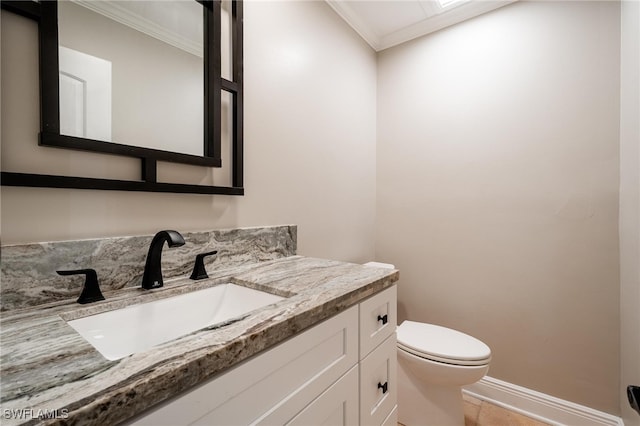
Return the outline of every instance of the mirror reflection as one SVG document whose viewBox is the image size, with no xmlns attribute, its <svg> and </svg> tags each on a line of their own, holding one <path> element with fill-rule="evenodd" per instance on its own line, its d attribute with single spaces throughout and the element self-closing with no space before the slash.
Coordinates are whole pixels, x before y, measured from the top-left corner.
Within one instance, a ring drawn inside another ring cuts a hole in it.
<svg viewBox="0 0 640 426">
<path fill-rule="evenodd" d="M 60 116 L 61 134 L 200 156 L 204 155 L 204 104 L 203 7 L 194 0 L 170 1 L 59 1 L 58 11 L 60 78 Z"/>
</svg>

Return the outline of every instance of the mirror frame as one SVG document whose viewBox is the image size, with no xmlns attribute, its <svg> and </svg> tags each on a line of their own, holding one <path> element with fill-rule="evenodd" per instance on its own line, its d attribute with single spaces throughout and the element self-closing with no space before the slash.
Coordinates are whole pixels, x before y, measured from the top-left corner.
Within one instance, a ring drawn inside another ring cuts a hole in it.
<svg viewBox="0 0 640 426">
<path fill-rule="evenodd" d="M 40 100 L 41 131 L 39 137 L 39 145 L 138 158 L 141 163 L 141 179 L 137 181 L 7 172 L 1 173 L 1 185 L 13 186 L 67 188 L 157 192 L 244 195 L 243 178 L 243 8 L 242 0 L 232 0 L 231 23 L 233 82 L 221 77 L 221 0 L 195 0 L 203 6 L 204 32 L 204 155 L 200 156 L 132 146 L 60 134 L 58 35 L 57 0 L 25 1 L 1 1 L 3 9 L 37 21 L 39 26 Z M 232 140 L 231 187 L 157 182 L 157 161 L 178 163 L 209 167 L 221 167 L 221 94 L 223 90 L 232 95 L 233 131 Z"/>
</svg>

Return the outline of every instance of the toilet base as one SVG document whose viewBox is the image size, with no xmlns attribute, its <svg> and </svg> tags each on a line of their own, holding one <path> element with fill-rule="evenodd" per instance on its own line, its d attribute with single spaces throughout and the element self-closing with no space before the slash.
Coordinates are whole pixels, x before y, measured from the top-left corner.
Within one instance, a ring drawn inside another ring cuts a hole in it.
<svg viewBox="0 0 640 426">
<path fill-rule="evenodd" d="M 398 422 L 406 426 L 464 426 L 464 411 L 461 387 L 453 386 L 433 385 L 417 379 L 408 366 L 399 356 L 398 363 Z"/>
</svg>

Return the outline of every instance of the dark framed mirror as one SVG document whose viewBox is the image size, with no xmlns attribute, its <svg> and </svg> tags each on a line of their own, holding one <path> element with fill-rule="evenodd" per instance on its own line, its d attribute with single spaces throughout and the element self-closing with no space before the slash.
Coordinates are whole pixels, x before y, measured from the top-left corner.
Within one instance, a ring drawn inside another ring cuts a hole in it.
<svg viewBox="0 0 640 426">
<path fill-rule="evenodd" d="M 2 172 L 2 185 L 160 192 L 243 195 L 243 124 L 242 1 L 192 0 L 129 2 L 89 1 L 83 0 L 3 1 L 1 8 L 37 21 L 39 29 L 40 95 L 41 126 L 39 145 L 137 158 L 140 162 L 140 180 L 124 180 Z M 158 162 L 185 164 L 207 168 L 228 168 L 230 184 L 223 186 L 166 182 L 158 180 Z"/>
</svg>

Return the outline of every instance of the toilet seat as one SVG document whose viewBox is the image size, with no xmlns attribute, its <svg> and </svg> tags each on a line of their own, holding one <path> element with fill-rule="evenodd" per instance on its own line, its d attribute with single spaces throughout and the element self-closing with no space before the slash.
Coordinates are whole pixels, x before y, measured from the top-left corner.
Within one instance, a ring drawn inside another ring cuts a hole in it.
<svg viewBox="0 0 640 426">
<path fill-rule="evenodd" d="M 488 346 L 476 338 L 455 330 L 435 325 L 411 321 L 404 321 L 397 329 L 397 344 L 398 348 L 421 358 L 442 363 L 464 366 L 474 366 L 490 364 L 491 352 Z"/>
</svg>

